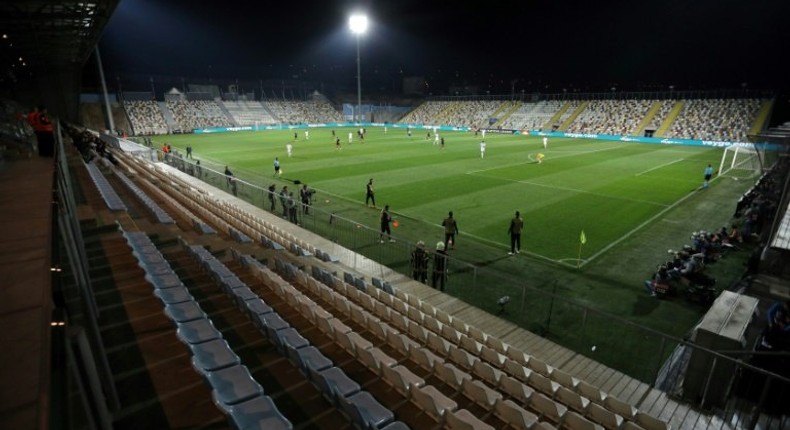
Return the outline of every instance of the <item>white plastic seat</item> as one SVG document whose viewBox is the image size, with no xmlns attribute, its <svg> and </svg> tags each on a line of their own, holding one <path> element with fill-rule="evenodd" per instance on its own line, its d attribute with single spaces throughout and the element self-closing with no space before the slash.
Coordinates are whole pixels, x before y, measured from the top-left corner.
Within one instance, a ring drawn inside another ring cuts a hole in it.
<svg viewBox="0 0 790 430">
<path fill-rule="evenodd" d="M 429 385 L 424 387 L 416 387 L 410 390 L 410 400 L 438 423 L 443 423 L 445 412 L 457 410 L 457 403 L 443 394 L 434 387 Z"/>
<path fill-rule="evenodd" d="M 527 404 L 530 398 L 533 394 L 534 390 L 516 379 L 505 375 L 500 379 L 499 388 L 505 394 L 519 402 L 519 404 Z"/>
<path fill-rule="evenodd" d="M 452 388 L 457 392 L 461 390 L 463 381 L 472 378 L 469 374 L 458 368 L 453 364 L 449 362 L 446 362 L 435 365 L 434 372 L 435 376 L 448 386 Z"/>
<path fill-rule="evenodd" d="M 464 350 L 460 348 L 455 347 L 451 347 L 449 357 L 451 361 L 452 361 L 461 368 L 465 370 L 472 370 L 475 361 L 478 361 L 477 357 L 471 355 Z"/>
<path fill-rule="evenodd" d="M 481 379 L 490 385 L 494 387 L 498 386 L 500 380 L 503 374 L 503 372 L 482 361 L 476 361 L 473 366 L 473 373 Z"/>
<path fill-rule="evenodd" d="M 622 417 L 598 404 L 594 403 L 591 403 L 586 413 L 587 418 L 601 425 L 609 430 L 617 430 L 622 425 L 623 421 Z"/>
<path fill-rule="evenodd" d="M 410 386 L 421 387 L 425 385 L 425 381 L 417 375 L 412 372 L 406 367 L 401 365 L 391 367 L 387 366 L 380 367 L 381 371 L 381 376 L 384 381 L 398 392 L 407 397 L 409 396 Z"/>
<path fill-rule="evenodd" d="M 523 382 L 527 382 L 530 374 L 533 372 L 528 369 L 521 364 L 511 359 L 507 359 L 504 363 L 503 368 L 507 374 Z"/>
<path fill-rule="evenodd" d="M 478 380 L 471 379 L 462 381 L 462 389 L 461 391 L 463 395 L 477 404 L 487 409 L 491 409 L 496 402 L 498 400 L 502 398 L 502 394 L 490 388 L 480 381 Z"/>
<path fill-rule="evenodd" d="M 511 428 L 522 429 L 530 429 L 534 424 L 538 422 L 538 416 L 524 409 L 511 400 L 499 399 L 494 406 L 494 414 L 503 421 Z"/>
<path fill-rule="evenodd" d="M 465 409 L 462 409 L 457 411 L 450 411 L 445 413 L 445 429 L 450 430 L 495 430 L 494 427 L 484 422 L 475 416 L 469 411 Z"/>
</svg>

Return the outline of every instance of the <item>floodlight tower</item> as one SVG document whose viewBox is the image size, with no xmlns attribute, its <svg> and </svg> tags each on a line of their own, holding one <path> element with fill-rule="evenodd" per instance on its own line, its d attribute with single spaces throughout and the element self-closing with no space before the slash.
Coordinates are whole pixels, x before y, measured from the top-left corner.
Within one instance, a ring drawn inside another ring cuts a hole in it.
<svg viewBox="0 0 790 430">
<path fill-rule="evenodd" d="M 357 122 L 357 116 L 361 116 L 361 72 L 360 49 L 360 36 L 365 33 L 368 27 L 368 19 L 366 15 L 362 14 L 355 14 L 349 17 L 349 27 L 352 33 L 354 33 L 356 37 L 357 47 L 357 93 L 358 99 L 356 116 L 355 114 L 354 118 Z"/>
</svg>

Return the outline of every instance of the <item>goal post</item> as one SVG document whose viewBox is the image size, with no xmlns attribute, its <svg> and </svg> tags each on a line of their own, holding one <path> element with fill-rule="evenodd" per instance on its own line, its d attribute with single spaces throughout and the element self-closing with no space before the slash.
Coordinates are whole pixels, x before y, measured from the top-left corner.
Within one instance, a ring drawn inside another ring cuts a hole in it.
<svg viewBox="0 0 790 430">
<path fill-rule="evenodd" d="M 759 176 L 764 171 L 765 161 L 764 152 L 759 150 L 754 144 L 738 144 L 725 147 L 722 156 L 718 172 L 718 176 L 727 176 L 739 179 L 747 179 Z"/>
</svg>

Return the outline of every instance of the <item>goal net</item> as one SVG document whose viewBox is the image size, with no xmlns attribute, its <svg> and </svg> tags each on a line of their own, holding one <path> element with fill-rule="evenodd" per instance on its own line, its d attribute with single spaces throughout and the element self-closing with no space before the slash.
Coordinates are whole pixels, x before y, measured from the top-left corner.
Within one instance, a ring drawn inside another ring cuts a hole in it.
<svg viewBox="0 0 790 430">
<path fill-rule="evenodd" d="M 752 144 L 742 145 L 732 145 L 725 148 L 722 157 L 718 173 L 719 176 L 723 176 L 732 177 L 736 179 L 749 179 L 754 178 L 762 174 L 765 164 L 764 152 L 759 150 Z"/>
</svg>

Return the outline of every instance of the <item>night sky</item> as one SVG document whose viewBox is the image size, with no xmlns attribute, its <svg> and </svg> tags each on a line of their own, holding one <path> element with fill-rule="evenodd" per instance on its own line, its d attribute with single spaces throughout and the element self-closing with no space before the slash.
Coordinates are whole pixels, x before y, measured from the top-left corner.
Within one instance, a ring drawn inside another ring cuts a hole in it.
<svg viewBox="0 0 790 430">
<path fill-rule="evenodd" d="M 362 78 L 377 76 L 423 76 L 438 95 L 450 84 L 470 84 L 500 95 L 515 90 L 559 92 L 565 89 L 644 89 L 734 88 L 785 89 L 788 73 L 782 65 L 790 46 L 790 0 L 645 0 L 563 1 L 549 0 L 461 1 L 403 0 L 350 2 L 322 0 L 294 1 L 122 0 L 105 30 L 100 46 L 108 78 L 127 74 L 252 79 L 293 78 L 311 80 L 355 79 L 356 42 L 347 25 L 348 16 L 355 10 L 365 11 L 371 19 L 370 30 L 361 38 Z"/>
</svg>

